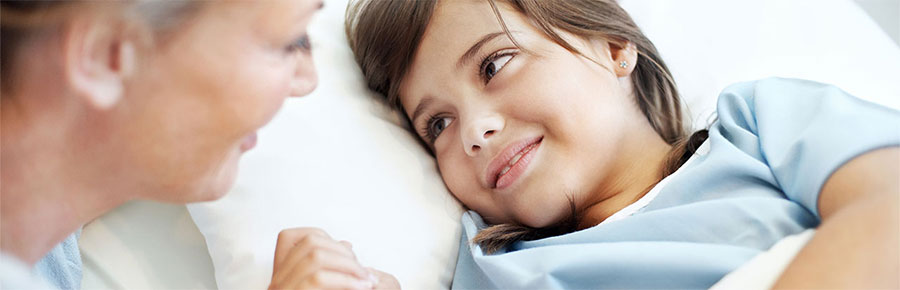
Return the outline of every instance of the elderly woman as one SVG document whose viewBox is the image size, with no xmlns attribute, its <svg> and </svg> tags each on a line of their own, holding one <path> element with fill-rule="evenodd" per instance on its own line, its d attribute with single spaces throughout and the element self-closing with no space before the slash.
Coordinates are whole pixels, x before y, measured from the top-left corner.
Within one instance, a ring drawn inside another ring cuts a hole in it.
<svg viewBox="0 0 900 290">
<path fill-rule="evenodd" d="M 79 288 L 82 266 L 77 249 L 77 235 L 82 225 L 125 202 L 138 199 L 177 203 L 214 200 L 221 197 L 233 183 L 239 158 L 256 144 L 256 131 L 271 119 L 287 96 L 302 96 L 312 91 L 317 82 L 311 59 L 306 27 L 313 13 L 323 5 L 318 0 L 229 2 L 187 1 L 22 1 L 2 2 L 2 134 L 2 251 L 0 255 L 0 288 L 45 288 L 47 282 L 61 288 Z M 356 285 L 356 289 L 375 286 L 371 271 L 360 266 L 349 247 L 310 229 L 293 229 L 280 235 L 272 288 Z M 336 257 L 329 263 L 312 263 L 295 252 L 322 252 Z M 45 274 L 41 281 L 31 276 L 29 268 L 43 258 L 37 269 Z"/>
</svg>

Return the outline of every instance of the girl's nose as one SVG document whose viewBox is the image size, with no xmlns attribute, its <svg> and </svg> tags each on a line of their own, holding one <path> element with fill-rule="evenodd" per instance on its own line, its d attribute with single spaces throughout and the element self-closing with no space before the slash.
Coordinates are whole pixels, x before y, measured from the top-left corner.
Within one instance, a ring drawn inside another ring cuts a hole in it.
<svg viewBox="0 0 900 290">
<path fill-rule="evenodd" d="M 482 149 L 490 146 L 494 136 L 500 133 L 503 129 L 505 125 L 504 119 L 498 115 L 492 115 L 488 116 L 482 116 L 474 118 L 468 122 L 470 124 L 461 131 L 464 149 L 467 155 L 473 157 L 477 156 Z"/>
</svg>

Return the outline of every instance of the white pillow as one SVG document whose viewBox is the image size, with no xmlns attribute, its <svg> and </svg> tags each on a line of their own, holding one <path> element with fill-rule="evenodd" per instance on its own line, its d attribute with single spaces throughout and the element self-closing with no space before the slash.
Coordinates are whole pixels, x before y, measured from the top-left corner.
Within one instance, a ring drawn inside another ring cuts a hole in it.
<svg viewBox="0 0 900 290">
<path fill-rule="evenodd" d="M 447 289 L 455 264 L 460 227 L 461 206 L 448 193 L 438 175 L 435 162 L 403 127 L 398 117 L 382 105 L 366 90 L 343 33 L 343 16 L 347 0 L 328 0 L 311 30 L 321 85 L 313 95 L 288 102 L 274 121 L 260 132 L 260 145 L 245 156 L 235 188 L 221 201 L 188 206 L 193 218 L 206 240 L 215 269 L 218 286 L 223 289 L 264 288 L 269 281 L 276 236 L 282 228 L 301 226 L 323 227 L 337 239 L 349 239 L 362 263 L 395 274 L 405 289 Z M 770 76 L 798 77 L 833 83 L 858 96 L 896 106 L 900 92 L 900 54 L 897 47 L 859 8 L 847 0 L 797 1 L 771 0 L 698 0 L 682 1 L 660 0 L 622 0 L 622 4 L 657 45 L 679 83 L 697 126 L 702 128 L 720 90 L 730 83 Z"/>
<path fill-rule="evenodd" d="M 858 5 L 848 0 L 621 0 L 620 4 L 626 9 L 648 37 L 657 47 L 672 72 L 690 112 L 694 128 L 705 128 L 715 108 L 715 100 L 721 90 L 732 83 L 775 76 L 807 79 L 835 85 L 858 97 L 895 108 L 900 108 L 900 49 Z"/>
</svg>

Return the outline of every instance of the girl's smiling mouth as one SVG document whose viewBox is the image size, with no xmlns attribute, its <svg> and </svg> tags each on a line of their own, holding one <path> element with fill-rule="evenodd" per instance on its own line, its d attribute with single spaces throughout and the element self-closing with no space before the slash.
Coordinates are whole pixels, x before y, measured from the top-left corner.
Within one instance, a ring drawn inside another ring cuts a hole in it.
<svg viewBox="0 0 900 290">
<path fill-rule="evenodd" d="M 491 189 L 503 189 L 513 184 L 526 170 L 537 149 L 542 144 L 543 136 L 533 138 L 529 138 L 510 145 L 504 150 L 499 153 L 491 162 L 484 178 Z"/>
</svg>

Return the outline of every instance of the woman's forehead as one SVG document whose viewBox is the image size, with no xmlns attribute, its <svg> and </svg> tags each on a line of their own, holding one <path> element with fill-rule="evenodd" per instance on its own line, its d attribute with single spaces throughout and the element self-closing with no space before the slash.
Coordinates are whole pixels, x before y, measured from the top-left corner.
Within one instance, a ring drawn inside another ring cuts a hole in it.
<svg viewBox="0 0 900 290">
<path fill-rule="evenodd" d="M 291 28 L 285 26 L 295 26 L 301 23 L 305 24 L 322 6 L 321 0 L 299 0 L 295 1 L 281 0 L 271 0 L 269 1 L 215 1 L 207 2 L 201 16 L 205 21 L 215 21 L 219 25 L 230 28 L 237 29 L 244 27 L 256 30 L 264 29 L 269 30 L 277 28 L 284 29 Z"/>
</svg>

